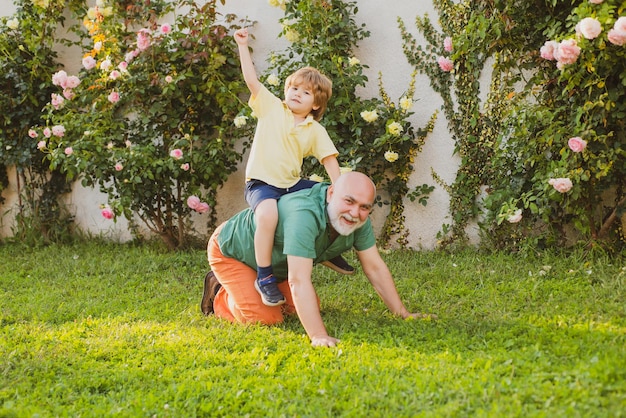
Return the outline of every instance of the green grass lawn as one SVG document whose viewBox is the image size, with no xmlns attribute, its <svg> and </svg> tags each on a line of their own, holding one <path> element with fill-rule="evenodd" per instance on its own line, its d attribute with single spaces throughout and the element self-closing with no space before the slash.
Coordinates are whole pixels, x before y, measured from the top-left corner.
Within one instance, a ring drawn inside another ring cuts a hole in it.
<svg viewBox="0 0 626 418">
<path fill-rule="evenodd" d="M 296 317 L 277 327 L 233 325 L 199 313 L 203 276 L 208 266 L 204 252 L 166 253 L 156 247 L 92 243 L 31 249 L 17 244 L 0 244 L 0 416 L 5 417 L 152 417 L 236 416 L 337 417 L 428 417 L 450 416 L 529 417 L 626 417 L 626 271 L 621 260 L 604 258 L 588 261 L 578 254 L 566 256 L 547 255 L 531 259 L 516 255 L 451 254 L 399 251 L 384 255 L 397 281 L 398 289 L 410 310 L 438 313 L 438 321 L 404 321 L 391 316 L 360 271 L 350 278 L 316 266 L 313 279 L 322 302 L 322 314 L 330 333 L 343 341 L 335 348 L 312 348 Z"/>
</svg>

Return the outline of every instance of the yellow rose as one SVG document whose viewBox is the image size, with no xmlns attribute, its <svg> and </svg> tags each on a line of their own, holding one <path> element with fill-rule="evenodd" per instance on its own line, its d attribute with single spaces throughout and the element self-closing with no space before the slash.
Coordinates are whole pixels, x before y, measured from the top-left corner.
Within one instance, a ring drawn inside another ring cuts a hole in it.
<svg viewBox="0 0 626 418">
<path fill-rule="evenodd" d="M 18 29 L 19 25 L 19 23 L 18 19 L 14 18 L 14 19 L 7 20 L 6 24 L 9 29 L 14 30 Z"/>
<path fill-rule="evenodd" d="M 391 151 L 387 151 L 386 153 L 385 151 L 384 157 L 386 160 L 392 163 L 396 161 L 399 157 L 399 154 L 396 152 Z"/>
<path fill-rule="evenodd" d="M 340 174 L 344 174 L 348 172 L 351 172 L 352 170 L 352 168 L 351 167 L 343 166 L 344 167 L 340 167 Z"/>
<path fill-rule="evenodd" d="M 400 99 L 400 108 L 404 111 L 406 112 L 407 111 L 411 108 L 413 104 L 413 100 L 405 96 Z"/>
<path fill-rule="evenodd" d="M 324 180 L 324 178 L 316 174 L 311 174 L 313 175 L 310 175 L 309 179 L 313 181 L 319 182 L 323 182 Z"/>
<path fill-rule="evenodd" d="M 274 86 L 278 86 L 280 83 L 279 77 L 274 74 L 270 74 L 267 78 L 267 83 L 270 85 Z"/>
<path fill-rule="evenodd" d="M 298 32 L 290 28 L 286 28 L 285 31 L 285 37 L 287 40 L 288 41 L 292 43 L 297 42 L 300 38 Z"/>
<path fill-rule="evenodd" d="M 376 110 L 372 110 L 374 111 L 362 111 L 360 114 L 360 115 L 366 122 L 370 123 L 375 121 L 378 117 Z"/>
<path fill-rule="evenodd" d="M 35 5 L 45 9 L 48 8 L 50 2 L 48 1 L 50 0 L 33 0 L 33 4 L 35 4 Z"/>
<path fill-rule="evenodd" d="M 98 10 L 96 7 L 92 7 L 88 9 L 87 14 L 88 19 L 93 20 L 94 20 L 97 18 L 98 14 Z"/>
<path fill-rule="evenodd" d="M 349 60 L 349 66 L 354 66 L 360 64 L 360 60 L 355 57 L 351 57 Z"/>
<path fill-rule="evenodd" d="M 268 0 L 269 5 L 273 7 L 279 7 L 283 10 L 287 9 L 286 8 L 286 2 L 287 4 L 288 0 Z"/>
<path fill-rule="evenodd" d="M 392 135 L 396 136 L 400 135 L 403 131 L 403 127 L 397 122 L 393 122 L 388 125 L 388 132 Z"/>
</svg>

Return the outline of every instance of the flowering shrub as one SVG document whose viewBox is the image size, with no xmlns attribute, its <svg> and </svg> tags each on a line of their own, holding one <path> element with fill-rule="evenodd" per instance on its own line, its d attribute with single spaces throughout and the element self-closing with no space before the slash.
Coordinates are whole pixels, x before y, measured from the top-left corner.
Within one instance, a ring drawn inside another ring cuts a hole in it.
<svg viewBox="0 0 626 418">
<path fill-rule="evenodd" d="M 390 204 L 390 212 L 379 240 L 386 245 L 394 235 L 401 246 L 406 245 L 408 231 L 404 230 L 403 199 L 408 196 L 412 200 L 418 199 L 421 204 L 426 204 L 428 193 L 433 189 L 426 185 L 421 186 L 412 191 L 407 186 L 408 179 L 413 170 L 412 164 L 434 122 L 434 116 L 426 128 L 415 130 L 407 120 L 413 111 L 415 89 L 413 76 L 406 91 L 395 103 L 385 92 L 380 74 L 379 81 L 379 98 L 364 100 L 356 95 L 357 88 L 365 85 L 367 79 L 363 72 L 366 67 L 354 54 L 355 45 L 370 34 L 355 24 L 353 17 L 357 10 L 356 2 L 330 1 L 283 1 L 273 0 L 269 3 L 286 10 L 281 22 L 283 29 L 281 33 L 291 44 L 285 51 L 273 53 L 269 60 L 270 64 L 269 73 L 262 77 L 266 85 L 281 98 L 283 94 L 281 80 L 300 67 L 306 65 L 315 66 L 333 81 L 333 94 L 321 122 L 326 128 L 339 151 L 339 163 L 370 175 L 379 188 L 390 195 L 389 201 L 378 200 L 379 205 Z M 325 170 L 318 162 L 310 160 L 305 164 L 304 171 L 320 179 Z"/>
<path fill-rule="evenodd" d="M 626 154 L 622 151 L 626 146 L 626 69 L 625 65 L 626 49 L 622 40 L 626 38 L 626 19 L 623 2 L 614 0 L 584 1 L 569 11 L 564 18 L 552 21 L 545 31 L 546 37 L 536 53 L 536 75 L 527 91 L 534 94 L 531 103 L 521 103 L 511 114 L 511 129 L 500 143 L 497 159 L 502 162 L 509 178 L 506 184 L 494 182 L 494 187 L 499 190 L 491 198 L 490 205 L 500 223 L 516 208 L 524 209 L 529 230 L 539 231 L 541 239 L 547 242 L 561 242 L 564 236 L 562 229 L 567 224 L 573 224 L 587 242 L 620 242 L 615 240 L 620 217 L 624 212 L 624 180 L 626 176 Z M 550 227 L 536 229 L 539 220 Z"/>
<path fill-rule="evenodd" d="M 60 168 L 71 178 L 81 178 L 84 186 L 98 185 L 108 195 L 107 210 L 101 214 L 108 219 L 123 215 L 132 220 L 135 215 L 153 232 L 159 235 L 170 248 L 184 246 L 190 229 L 191 212 L 209 213 L 209 228 L 215 225 L 215 194 L 241 159 L 241 152 L 235 149 L 235 141 L 247 134 L 249 127 L 238 124 L 235 118 L 242 104 L 238 96 L 245 91 L 236 57 L 234 41 L 226 34 L 236 26 L 234 15 L 221 16 L 216 11 L 216 0 L 198 6 L 195 1 L 181 0 L 171 4 L 163 0 L 143 3 L 100 1 L 77 17 L 83 26 L 74 29 L 81 37 L 83 50 L 82 67 L 79 74 L 69 74 L 62 70 L 48 75 L 57 88 L 46 107 L 46 124 L 35 129 L 38 136 L 47 142 L 36 145 L 48 157 L 52 168 Z M 174 24 L 164 20 L 175 8 L 187 11 L 176 16 Z"/>
<path fill-rule="evenodd" d="M 26 243 L 65 239 L 71 219 L 63 212 L 58 196 L 69 189 L 62 174 L 57 171 L 49 172 L 37 147 L 37 133 L 28 130 L 31 126 L 41 123 L 41 109 L 50 99 L 53 88 L 48 75 L 57 67 L 55 47 L 57 22 L 63 22 L 63 9 L 66 2 L 61 0 L 51 0 L 44 3 L 27 0 L 15 0 L 16 12 L 10 16 L 0 18 L 0 119 L 0 193 L 8 181 L 6 167 L 15 167 L 18 202 L 14 235 Z M 3 210 L 3 215 L 9 211 Z"/>
</svg>

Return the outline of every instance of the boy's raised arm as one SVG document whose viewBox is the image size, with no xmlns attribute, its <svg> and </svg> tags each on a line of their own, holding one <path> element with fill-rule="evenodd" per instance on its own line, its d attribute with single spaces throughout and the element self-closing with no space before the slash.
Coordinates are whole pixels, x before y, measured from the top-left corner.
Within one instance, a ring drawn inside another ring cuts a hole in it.
<svg viewBox="0 0 626 418">
<path fill-rule="evenodd" d="M 236 31 L 234 35 L 235 40 L 238 45 L 238 48 L 241 66 L 244 79 L 253 97 L 256 96 L 260 89 L 261 85 L 257 77 L 256 72 L 248 46 L 248 32 L 247 28 L 243 28 Z"/>
</svg>

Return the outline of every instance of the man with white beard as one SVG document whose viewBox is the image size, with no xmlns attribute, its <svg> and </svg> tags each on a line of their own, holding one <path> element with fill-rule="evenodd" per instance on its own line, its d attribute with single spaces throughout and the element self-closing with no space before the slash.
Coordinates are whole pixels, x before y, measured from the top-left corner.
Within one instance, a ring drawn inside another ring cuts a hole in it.
<svg viewBox="0 0 626 418">
<path fill-rule="evenodd" d="M 279 306 L 265 306 L 254 286 L 256 275 L 255 255 L 253 243 L 255 227 L 254 214 L 250 209 L 245 209 L 218 227 L 209 240 L 208 255 L 211 270 L 205 278 L 201 309 L 207 315 L 214 312 L 216 316 L 233 322 L 275 324 L 283 321 L 284 315 L 297 314 L 313 346 L 335 346 L 340 340 L 329 335 L 321 317 L 318 298 L 312 282 L 313 266 L 334 257 L 351 248 L 355 249 L 366 276 L 390 311 L 403 319 L 436 316 L 409 312 L 401 300 L 388 267 L 379 254 L 369 215 L 376 196 L 376 188 L 370 178 L 359 172 L 349 172 L 341 175 L 333 185 L 321 183 L 311 188 L 283 196 L 278 202 L 279 221 L 276 231 L 272 257 L 276 276 L 280 280 L 279 287 L 286 298 L 286 304 Z"/>
</svg>

